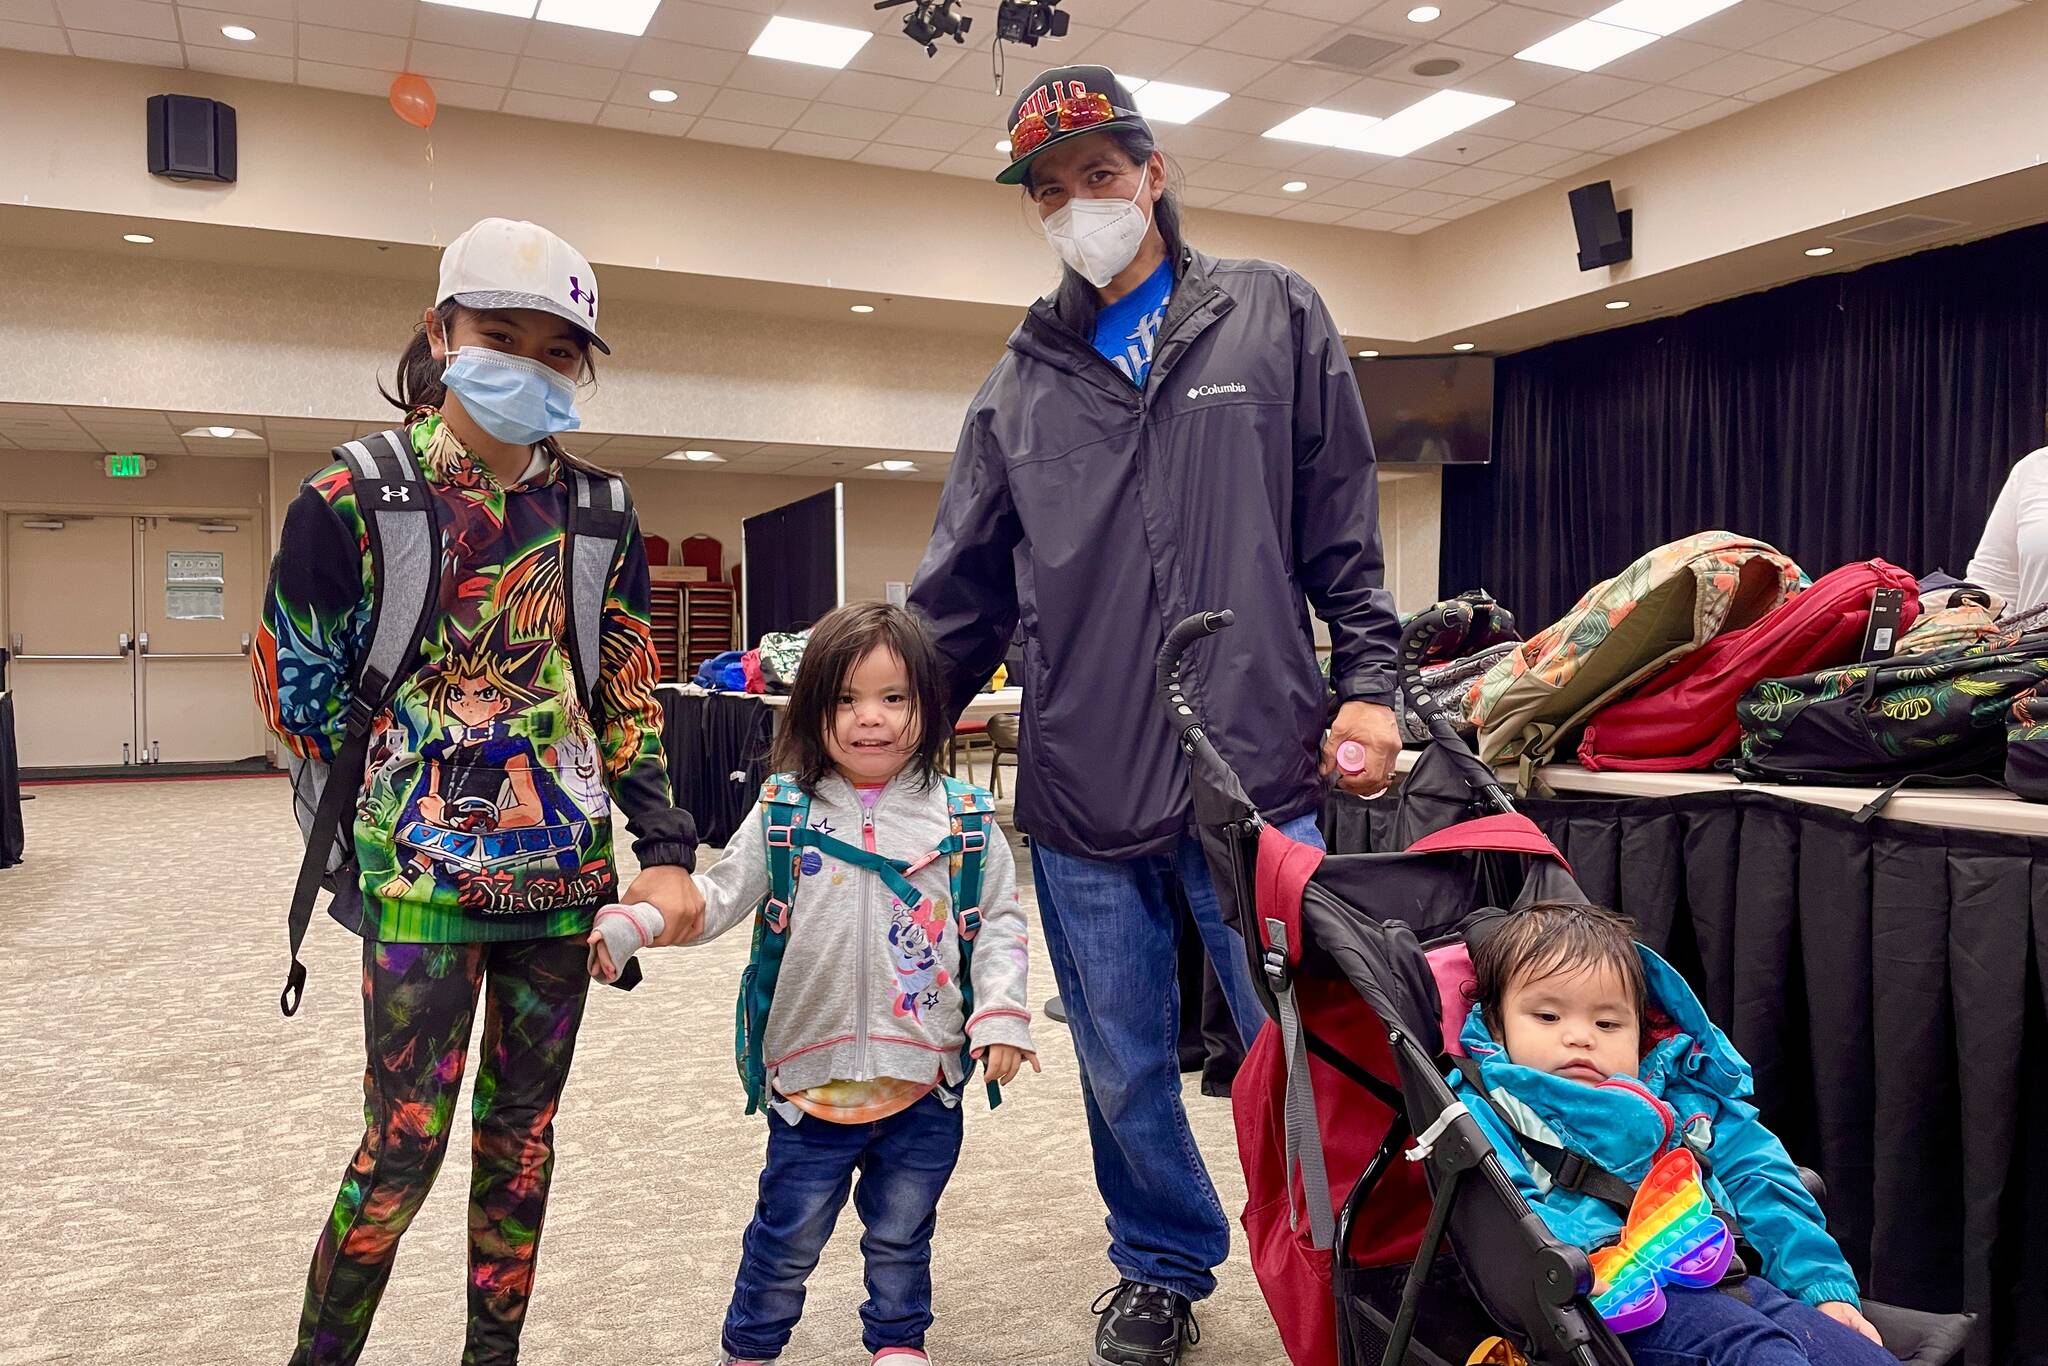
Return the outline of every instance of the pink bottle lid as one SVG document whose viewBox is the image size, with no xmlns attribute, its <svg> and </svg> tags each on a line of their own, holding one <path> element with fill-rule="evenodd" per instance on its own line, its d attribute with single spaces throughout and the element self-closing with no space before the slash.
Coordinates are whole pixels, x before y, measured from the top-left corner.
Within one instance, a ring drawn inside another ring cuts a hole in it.
<svg viewBox="0 0 2048 1366">
<path fill-rule="evenodd" d="M 1336 753 L 1336 762 L 1339 769 L 1348 776 L 1356 776 L 1365 772 L 1368 764 L 1368 753 L 1363 744 L 1355 740 L 1347 740 L 1340 744 Z"/>
</svg>

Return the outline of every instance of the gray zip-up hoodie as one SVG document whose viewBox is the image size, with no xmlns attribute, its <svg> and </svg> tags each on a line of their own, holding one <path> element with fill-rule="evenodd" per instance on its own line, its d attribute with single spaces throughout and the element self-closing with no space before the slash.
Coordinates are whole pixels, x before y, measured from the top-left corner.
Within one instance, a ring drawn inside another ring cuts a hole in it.
<svg viewBox="0 0 2048 1366">
<path fill-rule="evenodd" d="M 808 851 L 791 911 L 789 935 L 765 1032 L 765 1056 L 771 1087 L 785 1095 L 836 1080 L 898 1079 L 959 1085 L 963 1043 L 981 1048 L 1000 1043 L 1032 1050 L 1027 995 L 1028 929 L 1018 899 L 1014 857 L 1001 832 L 993 829 L 984 862 L 980 928 L 972 958 L 975 1015 L 963 1021 L 958 981 L 959 947 L 948 860 L 940 857 L 910 877 L 924 899 L 916 913 L 903 908 L 875 874 Z M 835 774 L 818 783 L 807 825 L 860 849 L 870 828 L 876 853 L 911 863 L 932 851 L 951 831 L 945 790 L 936 779 L 926 788 L 906 772 L 888 783 L 869 809 L 851 784 Z M 717 864 L 695 878 L 707 901 L 703 943 L 750 919 L 770 886 L 761 804 L 757 802 Z"/>
</svg>

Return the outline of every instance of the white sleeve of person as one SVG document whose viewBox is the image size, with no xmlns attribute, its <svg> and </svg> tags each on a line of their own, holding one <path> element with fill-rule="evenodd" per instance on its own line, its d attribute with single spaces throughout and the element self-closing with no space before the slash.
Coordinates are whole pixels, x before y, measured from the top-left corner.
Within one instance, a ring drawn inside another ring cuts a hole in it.
<svg viewBox="0 0 2048 1366">
<path fill-rule="evenodd" d="M 1014 855 L 1002 832 L 992 827 L 985 861 L 980 930 L 973 950 L 972 967 L 975 1013 L 966 1025 L 970 1044 L 977 1050 L 1002 1043 L 1035 1053 L 1031 1039 L 1028 994 L 1028 922 L 1019 903 Z"/>
<path fill-rule="evenodd" d="M 594 927 L 602 937 L 612 968 L 608 981 L 615 980 L 635 953 L 653 944 L 664 928 L 663 916 L 657 908 L 646 902 L 604 905 L 596 914 Z"/>
</svg>

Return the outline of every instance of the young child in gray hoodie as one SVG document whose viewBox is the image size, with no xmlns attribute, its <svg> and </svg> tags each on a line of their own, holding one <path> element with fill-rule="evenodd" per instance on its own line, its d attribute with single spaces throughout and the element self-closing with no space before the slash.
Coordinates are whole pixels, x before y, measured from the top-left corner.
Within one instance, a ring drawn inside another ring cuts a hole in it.
<svg viewBox="0 0 2048 1366">
<path fill-rule="evenodd" d="M 869 1298 L 860 1311 L 874 1366 L 916 1366 L 932 1321 L 930 1248 L 939 1198 L 959 1157 L 966 1074 L 978 1060 L 991 1083 L 1011 1082 L 1027 1062 L 1036 1070 L 1026 993 L 1027 927 L 1018 900 L 1014 858 L 991 814 L 982 850 L 978 932 L 953 904 L 953 860 L 962 857 L 955 807 L 936 765 L 947 738 L 940 660 L 919 622 L 891 604 L 866 602 L 836 609 L 814 627 L 778 732 L 771 780 L 719 863 L 696 878 L 707 903 L 699 943 L 758 916 L 787 934 L 759 1042 L 769 1116 L 767 1159 L 722 1335 L 721 1364 L 774 1362 L 799 1320 L 806 1282 L 850 1193 L 862 1220 Z M 591 937 L 593 973 L 608 978 L 655 933 L 628 914 L 601 917 Z M 786 906 L 771 896 L 770 809 L 788 818 L 795 801 L 805 831 L 794 840 L 799 889 Z M 971 1016 L 963 1008 L 961 935 L 971 933 Z"/>
</svg>

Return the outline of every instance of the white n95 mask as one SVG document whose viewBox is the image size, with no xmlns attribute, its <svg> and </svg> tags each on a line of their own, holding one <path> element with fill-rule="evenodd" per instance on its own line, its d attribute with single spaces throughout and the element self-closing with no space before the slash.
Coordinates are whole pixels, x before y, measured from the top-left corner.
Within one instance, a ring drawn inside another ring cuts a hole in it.
<svg viewBox="0 0 2048 1366">
<path fill-rule="evenodd" d="M 1103 287 L 1134 260 L 1149 228 L 1149 218 L 1137 203 L 1144 194 L 1149 172 L 1149 164 L 1132 199 L 1074 198 L 1041 222 L 1043 232 L 1061 260 L 1097 288 Z"/>
</svg>

